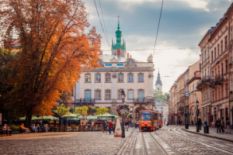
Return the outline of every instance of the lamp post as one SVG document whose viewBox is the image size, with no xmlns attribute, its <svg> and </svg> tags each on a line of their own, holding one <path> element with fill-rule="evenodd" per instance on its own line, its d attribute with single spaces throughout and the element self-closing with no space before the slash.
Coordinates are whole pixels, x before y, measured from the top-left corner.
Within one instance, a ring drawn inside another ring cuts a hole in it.
<svg viewBox="0 0 233 155">
<path fill-rule="evenodd" d="M 199 114 L 199 110 L 198 106 L 199 102 L 200 101 L 196 100 L 196 113 L 195 111 L 196 115 L 196 132 L 199 132 L 199 127 L 198 120 Z"/>
<path fill-rule="evenodd" d="M 122 102 L 123 106 L 121 111 L 122 121 L 122 138 L 125 138 L 125 113 L 127 112 L 124 112 L 125 97 L 125 93 L 124 90 L 121 90 L 121 94 Z"/>
</svg>

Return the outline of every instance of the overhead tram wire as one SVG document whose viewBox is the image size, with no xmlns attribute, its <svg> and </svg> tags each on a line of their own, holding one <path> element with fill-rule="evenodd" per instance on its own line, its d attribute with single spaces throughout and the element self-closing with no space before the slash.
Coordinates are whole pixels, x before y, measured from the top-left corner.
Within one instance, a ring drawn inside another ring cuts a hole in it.
<svg viewBox="0 0 233 155">
<path fill-rule="evenodd" d="M 103 33 L 103 37 L 104 37 L 106 42 L 108 46 L 109 48 L 110 46 L 110 45 L 106 37 L 106 35 L 103 24 L 101 20 L 101 19 L 97 5 L 96 0 L 93 0 L 94 4 L 97 14 L 99 21 L 101 29 Z"/>
<path fill-rule="evenodd" d="M 155 46 L 156 48 L 158 38 L 160 25 L 163 11 L 164 1 L 164 0 L 161 1 L 161 6 L 159 16 L 157 28 L 156 32 L 154 46 L 153 53 L 153 57 L 154 59 L 155 51 Z"/>
<path fill-rule="evenodd" d="M 99 5 L 101 13 L 103 24 L 104 29 L 105 27 L 105 36 L 108 43 L 110 46 L 109 42 L 108 31 L 107 31 L 105 19 L 104 14 L 102 7 L 102 3 L 101 0 L 98 0 Z"/>
</svg>

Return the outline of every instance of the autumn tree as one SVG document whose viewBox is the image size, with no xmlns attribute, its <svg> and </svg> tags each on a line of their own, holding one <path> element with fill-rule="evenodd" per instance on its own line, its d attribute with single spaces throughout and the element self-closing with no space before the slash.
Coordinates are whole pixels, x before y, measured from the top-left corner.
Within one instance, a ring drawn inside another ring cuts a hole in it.
<svg viewBox="0 0 233 155">
<path fill-rule="evenodd" d="M 14 90 L 13 90 L 5 96 L 12 99 L 8 103 L 8 104 L 19 107 L 21 112 L 26 115 L 26 122 L 28 126 L 31 122 L 31 118 L 33 113 L 45 115 L 50 113 L 51 110 L 63 92 L 71 92 L 74 84 L 79 77 L 82 65 L 89 68 L 97 66 L 98 59 L 98 55 L 100 48 L 100 37 L 96 32 L 95 28 L 89 29 L 89 25 L 87 21 L 87 15 L 84 4 L 81 0 L 0 0 L 0 32 L 3 39 L 0 41 L 4 42 L 5 48 L 12 50 L 12 38 L 16 39 L 20 44 L 20 48 L 18 51 L 18 57 L 17 61 L 13 67 L 17 72 L 14 77 Z"/>
</svg>

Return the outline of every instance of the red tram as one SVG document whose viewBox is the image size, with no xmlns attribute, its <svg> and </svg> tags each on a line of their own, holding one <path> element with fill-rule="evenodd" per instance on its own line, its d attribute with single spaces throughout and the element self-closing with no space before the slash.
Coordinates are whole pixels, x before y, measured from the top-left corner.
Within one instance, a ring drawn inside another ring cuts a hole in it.
<svg viewBox="0 0 233 155">
<path fill-rule="evenodd" d="M 140 114 L 139 127 L 140 131 L 154 131 L 162 127 L 163 124 L 162 119 L 162 114 L 158 112 L 150 110 L 144 110 L 140 112 Z"/>
</svg>

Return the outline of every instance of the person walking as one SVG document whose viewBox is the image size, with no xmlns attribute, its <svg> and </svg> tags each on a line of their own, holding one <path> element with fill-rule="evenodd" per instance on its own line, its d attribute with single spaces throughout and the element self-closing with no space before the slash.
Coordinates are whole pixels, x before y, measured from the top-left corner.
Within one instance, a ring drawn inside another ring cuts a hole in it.
<svg viewBox="0 0 233 155">
<path fill-rule="evenodd" d="M 198 131 L 200 131 L 202 128 L 202 122 L 201 118 L 199 118 L 197 123 L 198 127 Z"/>
<path fill-rule="evenodd" d="M 224 119 L 223 118 L 221 119 L 220 128 L 222 133 L 224 133 Z"/>
<path fill-rule="evenodd" d="M 108 129 L 110 135 L 113 129 L 113 125 L 112 121 L 109 121 L 108 124 Z"/>
<path fill-rule="evenodd" d="M 217 130 L 217 133 L 220 133 L 221 132 L 220 125 L 221 124 L 220 119 L 217 119 L 215 123 L 215 126 Z"/>
</svg>

